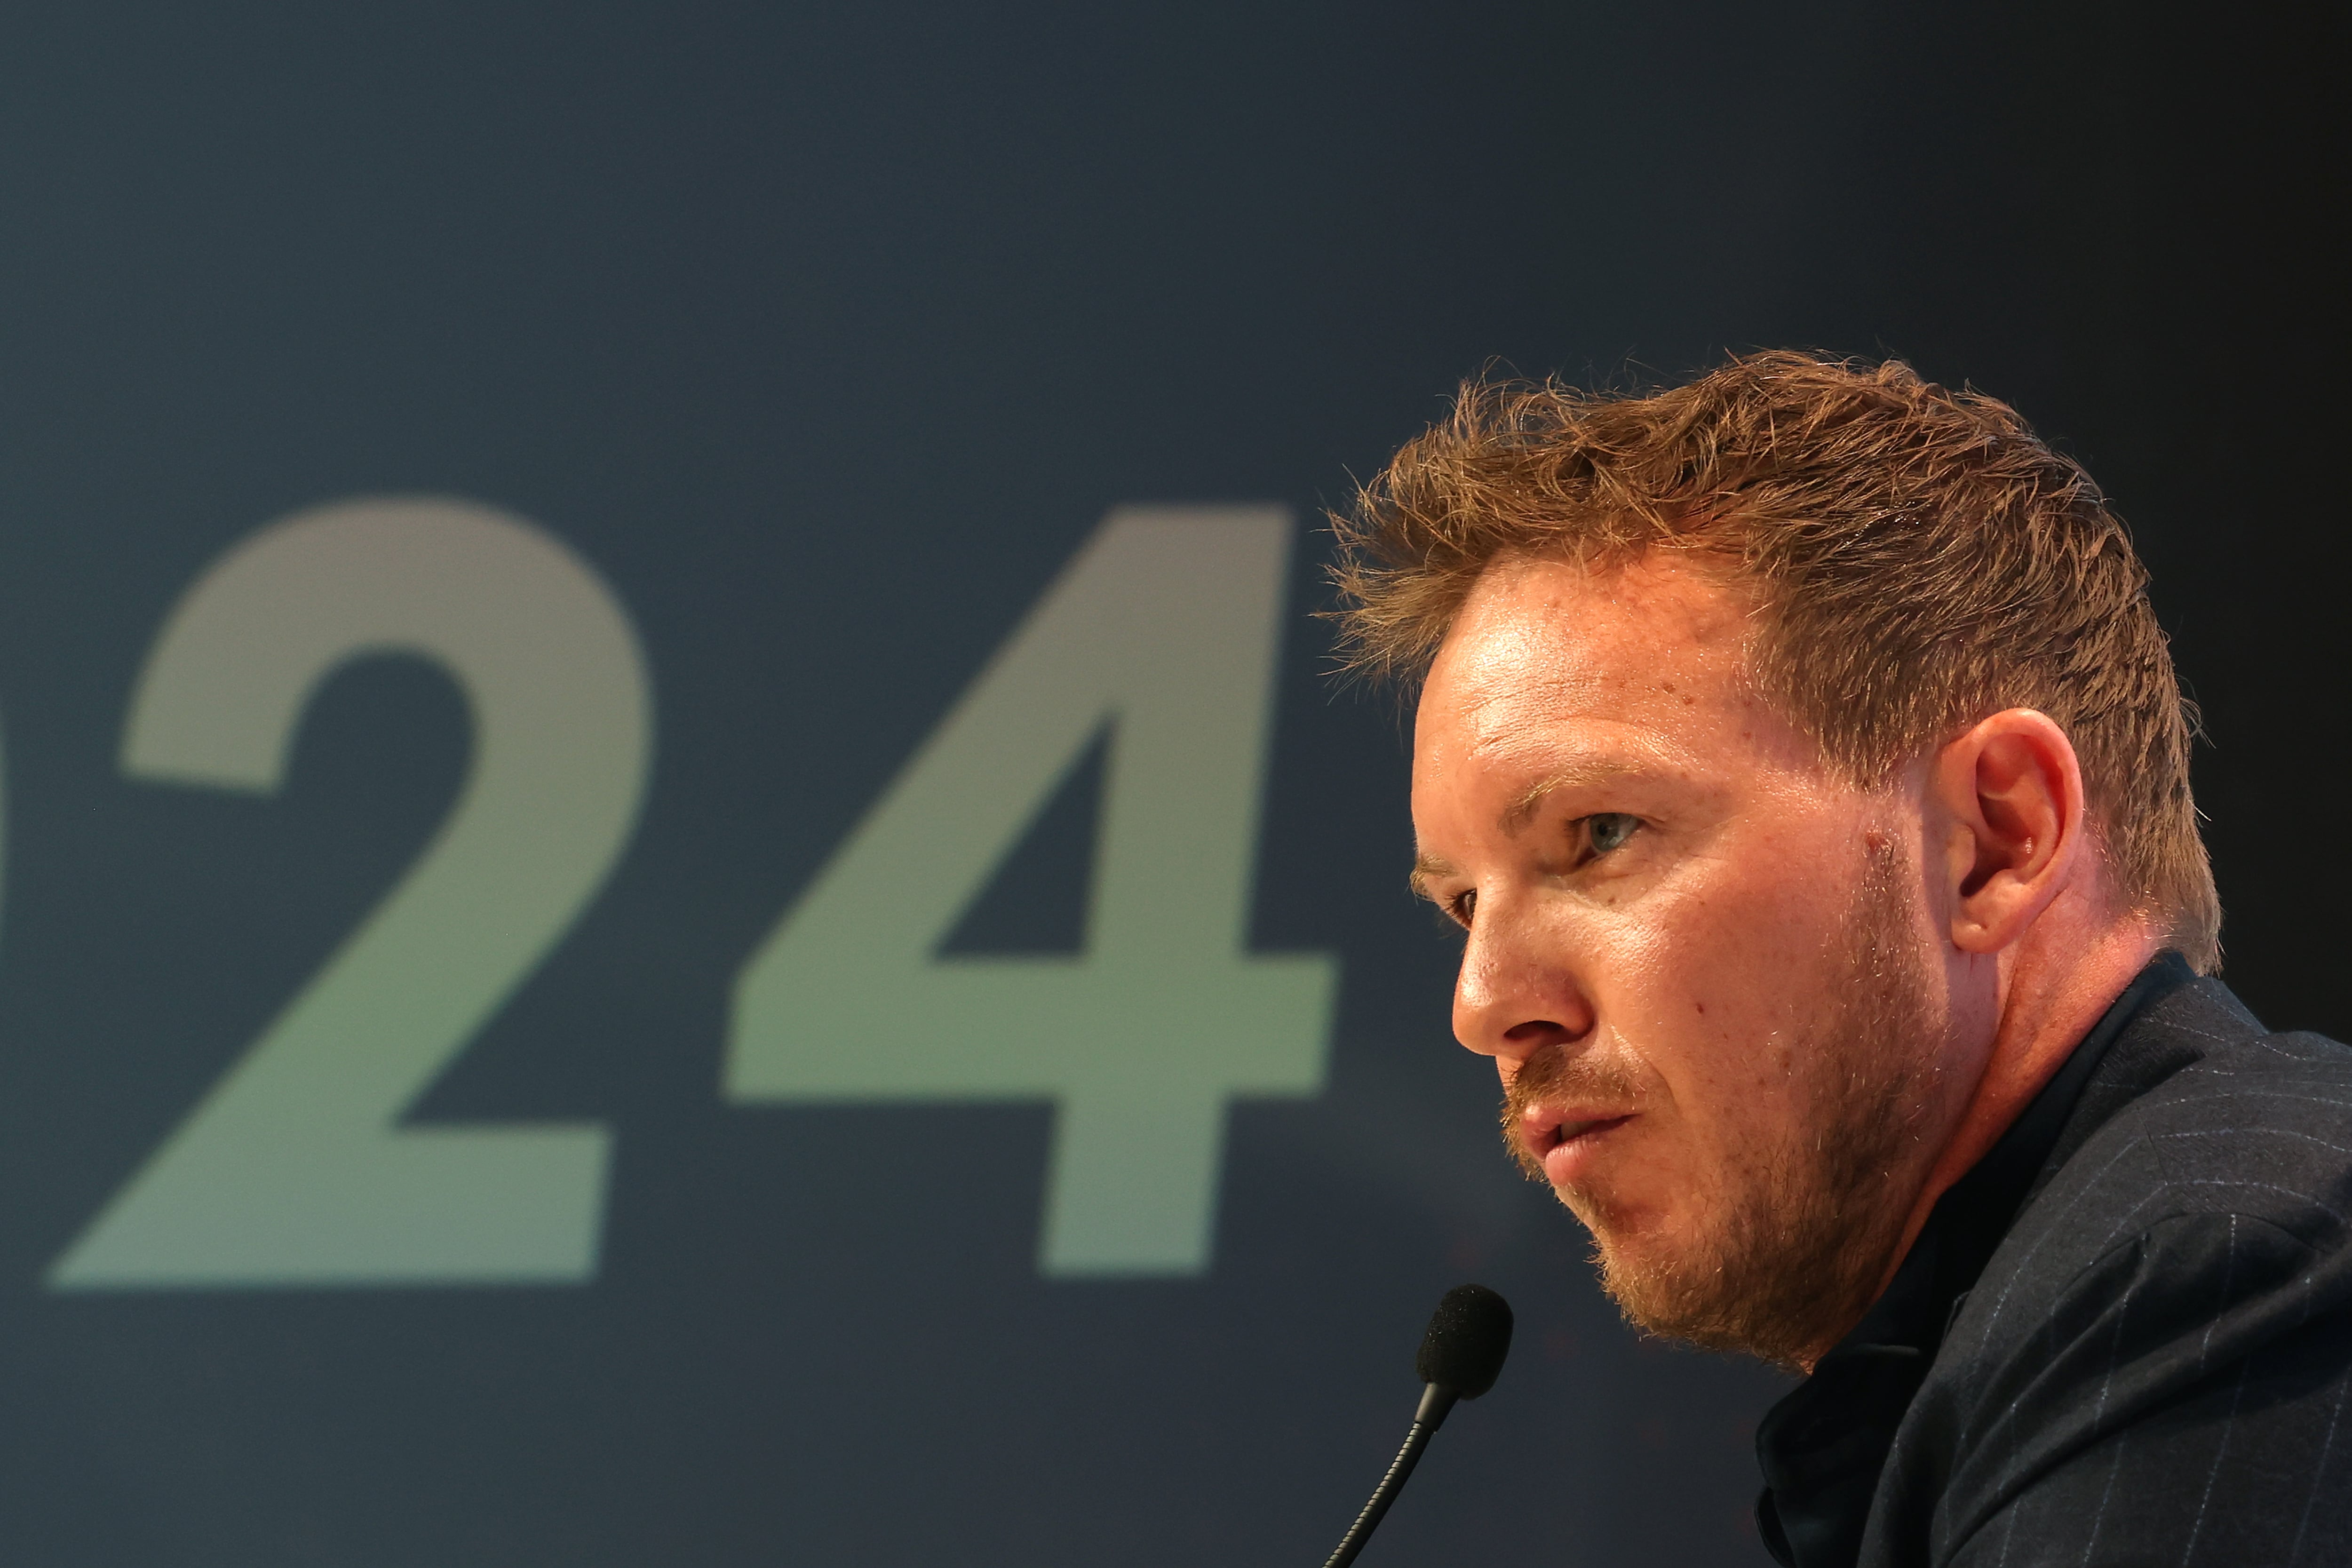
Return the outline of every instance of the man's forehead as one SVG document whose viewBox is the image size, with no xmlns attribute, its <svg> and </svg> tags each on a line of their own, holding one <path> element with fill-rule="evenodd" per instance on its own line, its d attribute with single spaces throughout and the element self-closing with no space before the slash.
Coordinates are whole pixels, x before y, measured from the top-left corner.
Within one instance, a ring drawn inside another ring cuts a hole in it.
<svg viewBox="0 0 2352 1568">
<path fill-rule="evenodd" d="M 1464 596 L 1458 621 L 1502 611 L 1580 620 L 1608 613 L 1643 619 L 1689 643 L 1703 644 L 1742 637 L 1759 603 L 1755 587 L 1721 557 L 1696 553 L 1656 552 L 1628 561 L 1591 565 L 1551 556 L 1505 555 L 1484 568 Z"/>
<path fill-rule="evenodd" d="M 1474 585 L 1433 662 L 1423 692 L 1422 721 L 1438 721 L 1474 748 L 1503 743 L 1534 727 L 1581 716 L 1626 720 L 1644 713 L 1671 717 L 1675 709 L 1746 702 L 1747 605 L 1710 574 L 1640 563 L 1598 574 L 1562 562 L 1526 562 L 1493 568 Z"/>
</svg>

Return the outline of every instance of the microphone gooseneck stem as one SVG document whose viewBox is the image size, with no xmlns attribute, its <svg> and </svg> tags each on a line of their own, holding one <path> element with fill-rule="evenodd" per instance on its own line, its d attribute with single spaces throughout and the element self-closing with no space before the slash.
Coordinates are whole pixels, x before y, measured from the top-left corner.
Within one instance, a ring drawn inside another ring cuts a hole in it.
<svg viewBox="0 0 2352 1568">
<path fill-rule="evenodd" d="M 1443 1425 L 1448 1414 L 1460 1398 L 1459 1393 L 1454 1389 L 1433 1383 L 1427 1384 L 1414 1417 L 1415 1424 L 1426 1427 L 1433 1433 Z"/>
<path fill-rule="evenodd" d="M 1406 1440 L 1351 1528 L 1328 1561 L 1324 1568 L 1346 1568 L 1352 1563 L 1412 1472 L 1430 1440 L 1460 1396 L 1455 1390 L 1428 1384 Z"/>
<path fill-rule="evenodd" d="M 1353 1563 L 1412 1472 L 1433 1435 L 1433 1428 L 1416 1421 L 1391 1467 L 1353 1525 L 1326 1563 L 1325 1568 L 1346 1568 Z"/>
</svg>

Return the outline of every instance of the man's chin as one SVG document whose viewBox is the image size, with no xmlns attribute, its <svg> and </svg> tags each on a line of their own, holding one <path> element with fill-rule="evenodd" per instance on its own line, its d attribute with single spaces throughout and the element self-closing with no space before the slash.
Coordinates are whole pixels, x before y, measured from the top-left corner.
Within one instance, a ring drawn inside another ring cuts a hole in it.
<svg viewBox="0 0 2352 1568">
<path fill-rule="evenodd" d="M 1633 1205 L 1589 1183 L 1565 1185 L 1555 1184 L 1551 1186 L 1556 1197 L 1591 1235 L 1597 1247 L 1604 1251 L 1646 1250 L 1669 1246 L 1661 1215 Z"/>
<path fill-rule="evenodd" d="M 1625 1206 L 1601 1200 L 1589 1190 L 1554 1187 L 1555 1194 L 1586 1229 L 1594 1246 L 1591 1260 L 1600 1274 L 1601 1286 L 1635 1326 L 1652 1332 L 1661 1332 L 1636 1306 L 1650 1307 L 1656 1292 L 1645 1288 L 1645 1282 L 1681 1279 L 1690 1270 L 1685 1257 L 1693 1249 L 1676 1245 L 1659 1216 L 1629 1211 Z"/>
<path fill-rule="evenodd" d="M 1749 1355 L 1780 1365 L 1796 1365 L 1813 1335 L 1801 1324 L 1804 1314 L 1757 1309 L 1785 1294 L 1785 1282 L 1755 1278 L 1755 1271 L 1718 1245 L 1676 1233 L 1664 1215 L 1627 1213 L 1605 1203 L 1595 1205 L 1590 1193 L 1559 1194 L 1584 1225 L 1594 1243 L 1591 1259 L 1603 1291 L 1629 1324 L 1647 1335 L 1713 1351 Z"/>
<path fill-rule="evenodd" d="M 1721 1271 L 1694 1266 L 1667 1248 L 1625 1244 L 1596 1231 L 1592 1258 L 1602 1289 L 1628 1323 L 1647 1335 L 1679 1342 L 1709 1350 L 1754 1354 L 1778 1360 L 1772 1351 L 1757 1344 L 1749 1326 L 1738 1321 L 1738 1303 L 1723 1300 Z"/>
<path fill-rule="evenodd" d="M 1861 1266 L 1865 1258 L 1882 1255 L 1884 1247 L 1871 1245 L 1836 1251 L 1782 1247 L 1756 1249 L 1727 1245 L 1729 1238 L 1677 1235 L 1656 1215 L 1646 1224 L 1594 1223 L 1579 1210 L 1594 1242 L 1591 1260 L 1604 1292 L 1627 1321 L 1643 1333 L 1712 1351 L 1748 1355 L 1784 1368 L 1803 1371 L 1824 1346 L 1834 1342 L 1866 1304 L 1876 1277 Z"/>
</svg>

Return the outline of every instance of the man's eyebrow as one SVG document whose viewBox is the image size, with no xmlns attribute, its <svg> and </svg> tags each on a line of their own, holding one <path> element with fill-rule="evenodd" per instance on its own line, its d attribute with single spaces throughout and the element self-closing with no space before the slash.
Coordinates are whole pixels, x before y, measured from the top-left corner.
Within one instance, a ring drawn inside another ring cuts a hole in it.
<svg viewBox="0 0 2352 1568">
<path fill-rule="evenodd" d="M 1432 879 L 1454 874 L 1454 868 L 1451 863 L 1438 857 L 1424 853 L 1418 856 L 1409 877 L 1409 886 L 1415 896 L 1434 901 L 1429 884 Z"/>
<path fill-rule="evenodd" d="M 1557 790 L 1584 785 L 1643 772 L 1642 765 L 1623 760 L 1595 760 L 1556 772 L 1522 793 L 1499 816 L 1499 826 L 1506 836 L 1515 836 L 1533 821 L 1547 796 Z"/>
</svg>

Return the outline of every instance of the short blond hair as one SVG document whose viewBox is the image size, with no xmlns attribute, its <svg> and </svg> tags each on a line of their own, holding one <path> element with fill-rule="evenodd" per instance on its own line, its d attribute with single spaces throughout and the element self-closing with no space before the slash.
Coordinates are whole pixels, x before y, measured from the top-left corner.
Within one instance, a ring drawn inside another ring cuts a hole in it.
<svg viewBox="0 0 2352 1568">
<path fill-rule="evenodd" d="M 1866 788 L 1984 716 L 2013 706 L 2040 710 L 2063 727 L 2076 749 L 2109 877 L 2123 905 L 2157 921 L 2200 973 L 2218 966 L 2220 908 L 2189 788 L 2196 711 L 2183 697 L 2127 531 L 2087 472 L 2041 440 L 2006 404 L 1924 381 L 1903 363 L 1866 363 L 1782 351 L 1738 357 L 1691 383 L 1642 395 L 1585 392 L 1557 383 L 1475 381 L 1463 386 L 1450 417 L 1409 443 L 1334 521 L 1344 647 L 1351 668 L 1411 683 L 1423 673 L 1471 585 L 1499 557 L 1561 557 L 1601 570 L 1664 549 L 1717 556 L 1759 596 L 1755 678 L 1843 776 Z"/>
</svg>

